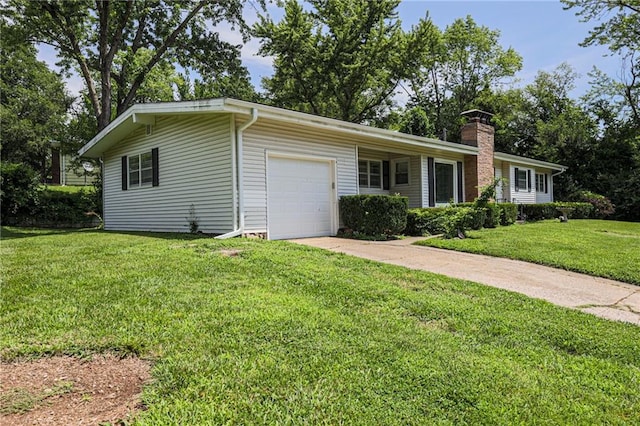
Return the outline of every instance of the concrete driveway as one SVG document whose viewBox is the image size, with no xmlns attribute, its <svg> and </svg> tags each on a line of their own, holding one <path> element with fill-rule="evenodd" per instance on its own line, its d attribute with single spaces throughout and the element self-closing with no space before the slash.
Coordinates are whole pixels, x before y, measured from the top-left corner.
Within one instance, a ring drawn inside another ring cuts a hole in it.
<svg viewBox="0 0 640 426">
<path fill-rule="evenodd" d="M 471 281 L 524 294 L 528 296 L 545 300 L 560 306 L 576 309 L 608 319 L 629 322 L 640 326 L 640 286 L 633 285 L 520 261 L 412 245 L 412 243 L 423 238 L 415 237 L 385 242 L 376 242 L 327 237 L 290 240 L 295 243 L 316 247 L 381 262 L 442 274 L 447 276 Z"/>
</svg>

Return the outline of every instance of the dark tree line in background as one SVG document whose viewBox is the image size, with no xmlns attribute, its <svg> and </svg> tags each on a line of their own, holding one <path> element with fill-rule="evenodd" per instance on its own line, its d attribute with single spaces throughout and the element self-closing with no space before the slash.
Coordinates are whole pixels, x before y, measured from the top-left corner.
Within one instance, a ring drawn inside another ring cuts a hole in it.
<svg viewBox="0 0 640 426">
<path fill-rule="evenodd" d="M 640 221 L 640 8 L 636 1 L 584 0 L 562 0 L 567 10 L 582 20 L 596 23 L 582 46 L 605 45 L 622 63 L 618 77 L 607 76 L 595 67 L 590 74 L 592 90 L 580 99 L 570 97 L 577 75 L 568 63 L 550 72 L 540 71 L 532 83 L 520 88 L 513 85 L 523 59 L 514 49 L 501 47 L 499 31 L 479 25 L 469 16 L 458 19 L 442 30 L 435 26 L 427 14 L 410 30 L 403 30 L 397 12 L 399 0 L 332 0 L 284 1 L 284 17 L 276 23 L 265 13 L 252 28 L 243 21 L 243 8 L 252 7 L 264 12 L 264 2 L 169 0 L 109 1 L 46 1 L 8 0 L 3 4 L 0 41 L 1 160 L 26 164 L 46 178 L 47 157 L 51 143 L 58 140 L 68 152 L 73 152 L 134 103 L 228 96 L 419 135 L 459 140 L 460 112 L 475 107 L 494 113 L 497 150 L 564 164 L 570 169 L 557 178 L 557 199 L 573 199 L 585 190 L 605 195 L 616 204 L 616 218 Z M 274 74 L 261 82 L 265 91 L 257 94 L 240 59 L 240 46 L 223 41 L 218 34 L 221 26 L 236 28 L 246 42 L 251 35 L 261 41 L 260 54 L 274 58 Z M 51 70 L 35 56 L 38 43 L 53 46 L 59 56 L 62 75 Z M 62 79 L 72 70 L 82 77 L 85 86 L 79 99 L 69 97 Z M 409 101 L 402 108 L 396 101 L 398 92 Z"/>
</svg>

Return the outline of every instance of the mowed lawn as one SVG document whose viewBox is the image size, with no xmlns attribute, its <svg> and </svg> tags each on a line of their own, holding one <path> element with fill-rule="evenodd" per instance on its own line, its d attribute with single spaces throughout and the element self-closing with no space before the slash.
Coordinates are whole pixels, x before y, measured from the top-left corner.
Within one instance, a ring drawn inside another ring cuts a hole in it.
<svg viewBox="0 0 640 426">
<path fill-rule="evenodd" d="M 640 424 L 640 326 L 612 322 L 497 289 L 288 243 L 238 239 L 222 241 L 185 235 L 132 234 L 91 231 L 36 231 L 4 228 L 1 241 L 0 356 L 5 360 L 63 354 L 83 355 L 109 351 L 152 359 L 154 381 L 145 388 L 143 399 L 148 408 L 137 417 L 136 424 L 483 424 Z"/>
<path fill-rule="evenodd" d="M 564 224 L 556 220 L 522 224 L 469 232 L 469 238 L 463 240 L 457 239 L 430 239 L 417 243 L 423 245 L 521 260 L 537 263 L 640 285 L 640 223 L 597 220 L 572 220 Z"/>
</svg>

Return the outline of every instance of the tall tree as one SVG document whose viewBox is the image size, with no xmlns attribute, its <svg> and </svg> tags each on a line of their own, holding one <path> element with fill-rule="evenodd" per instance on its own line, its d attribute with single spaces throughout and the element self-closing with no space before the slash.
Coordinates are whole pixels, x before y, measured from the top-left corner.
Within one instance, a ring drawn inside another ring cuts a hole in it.
<svg viewBox="0 0 640 426">
<path fill-rule="evenodd" d="M 221 40 L 216 26 L 225 20 L 247 35 L 247 29 L 242 18 L 243 1 L 239 0 L 175 0 L 154 0 L 120 1 L 101 0 L 47 1 L 9 0 L 2 11 L 30 34 L 33 42 L 48 44 L 56 48 L 64 66 L 77 69 L 84 80 L 92 111 L 96 118 L 99 131 L 107 126 L 114 116 L 120 114 L 135 101 L 140 89 L 158 67 L 177 65 L 196 70 L 203 75 L 220 73 L 223 69 L 233 73 L 242 69 L 238 60 L 239 48 Z"/>
<path fill-rule="evenodd" d="M 27 164 L 39 173 L 42 179 L 46 178 L 48 173 L 48 159 L 52 142 L 61 140 L 65 130 L 66 113 L 72 101 L 66 92 L 64 84 L 60 75 L 50 70 L 45 63 L 37 60 L 37 51 L 26 39 L 23 32 L 16 27 L 0 20 L 0 108 L 0 153 L 3 162 Z"/>
<path fill-rule="evenodd" d="M 576 10 L 576 14 L 584 22 L 599 21 L 581 45 L 586 47 L 596 44 L 608 46 L 611 52 L 620 55 L 622 62 L 621 77 L 619 82 L 622 98 L 626 103 L 627 109 L 636 126 L 640 129 L 640 53 L 640 3 L 636 0 L 562 0 L 566 9 Z"/>
<path fill-rule="evenodd" d="M 429 44 L 424 42 L 427 32 L 406 33 L 402 30 L 396 10 L 400 0 L 313 0 L 307 1 L 313 10 L 305 11 L 302 5 L 295 0 L 290 0 L 285 3 L 285 15 L 278 24 L 265 17 L 254 27 L 254 34 L 261 39 L 260 54 L 274 57 L 274 75 L 262 81 L 272 102 L 280 106 L 354 122 L 374 122 L 381 110 L 390 105 L 393 95 L 401 80 L 408 78 L 417 66 L 417 59 Z"/>
<path fill-rule="evenodd" d="M 410 81 L 412 103 L 425 109 L 434 123 L 436 132 L 440 134 L 446 129 L 451 134 L 456 135 L 459 129 L 460 121 L 459 114 L 465 110 L 478 106 L 478 98 L 483 92 L 491 91 L 522 68 L 522 58 L 513 48 L 504 49 L 499 43 L 500 32 L 483 26 L 478 26 L 470 15 L 464 19 L 458 19 L 446 28 L 439 39 L 440 44 L 433 49 L 436 55 L 429 59 L 423 60 L 420 71 Z"/>
</svg>

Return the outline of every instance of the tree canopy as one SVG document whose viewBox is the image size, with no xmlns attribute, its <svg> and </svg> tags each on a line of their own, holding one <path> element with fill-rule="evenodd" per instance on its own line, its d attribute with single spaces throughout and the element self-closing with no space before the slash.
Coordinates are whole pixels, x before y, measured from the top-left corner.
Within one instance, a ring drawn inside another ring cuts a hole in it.
<svg viewBox="0 0 640 426">
<path fill-rule="evenodd" d="M 0 23 L 0 101 L 0 125 L 1 157 L 3 162 L 27 164 L 39 173 L 45 179 L 47 175 L 48 157 L 52 142 L 61 140 L 65 132 L 66 113 L 72 101 L 66 91 L 65 86 L 60 75 L 50 70 L 45 63 L 37 60 L 35 48 L 26 40 L 25 34 L 19 29 L 3 20 Z"/>
<path fill-rule="evenodd" d="M 239 47 L 221 40 L 215 26 L 225 21 L 235 26 L 245 34 L 247 29 L 242 17 L 243 2 L 239 0 L 214 1 L 178 0 L 98 1 L 80 0 L 74 1 L 54 0 L 34 2 L 26 0 L 9 0 L 2 11 L 26 31 L 34 43 L 44 43 L 54 47 L 62 59 L 61 64 L 68 69 L 77 69 L 84 80 L 86 92 L 99 130 L 107 126 L 113 118 L 137 101 L 149 99 L 156 100 L 157 91 L 169 89 L 156 87 L 152 91 L 154 70 L 170 69 L 176 66 L 187 69 L 194 69 L 203 75 L 232 75 L 245 72 L 239 59 Z M 139 93 L 147 81 L 147 94 Z"/>
<path fill-rule="evenodd" d="M 307 11 L 295 0 L 290 0 L 285 3 L 285 17 L 277 23 L 265 17 L 254 27 L 253 32 L 261 41 L 260 54 L 274 57 L 274 76 L 263 79 L 263 85 L 267 91 L 267 96 L 275 105 L 354 122 L 365 122 L 377 119 L 383 110 L 390 105 L 395 91 L 401 81 L 411 76 L 418 64 L 417 58 L 423 57 L 422 52 L 430 46 L 423 42 L 428 35 L 423 26 L 419 31 L 403 32 L 396 10 L 400 0 L 385 0 L 372 2 L 367 0 L 312 0 L 308 2 L 313 10 Z"/>
</svg>

